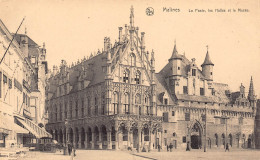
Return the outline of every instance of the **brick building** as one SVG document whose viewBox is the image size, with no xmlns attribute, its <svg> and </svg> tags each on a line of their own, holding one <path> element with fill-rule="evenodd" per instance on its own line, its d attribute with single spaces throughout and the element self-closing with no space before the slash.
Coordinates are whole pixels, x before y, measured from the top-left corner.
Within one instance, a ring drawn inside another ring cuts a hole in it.
<svg viewBox="0 0 260 160">
<path fill-rule="evenodd" d="M 159 73 L 155 73 L 155 60 L 153 51 L 149 52 L 145 49 L 145 32 L 139 33 L 139 28 L 134 25 L 134 17 L 133 8 L 131 8 L 130 25 L 125 25 L 125 29 L 119 26 L 119 40 L 112 45 L 109 38 L 105 37 L 103 51 L 84 59 L 70 66 L 63 60 L 59 68 L 54 66 L 52 74 L 47 83 L 47 90 L 46 109 L 49 115 L 49 122 L 46 127 L 56 140 L 62 143 L 69 141 L 79 148 L 94 149 L 126 149 L 130 147 L 139 149 L 156 149 L 159 144 L 163 148 L 171 144 L 176 148 L 185 148 L 188 141 L 191 148 L 202 148 L 206 142 L 208 148 L 217 147 L 223 148 L 223 144 L 228 143 L 233 147 L 254 147 L 253 139 L 254 125 L 254 120 L 256 109 L 256 98 L 253 87 L 253 80 L 251 79 L 249 92 L 246 96 L 245 87 L 241 84 L 239 92 L 232 93 L 227 84 L 216 83 L 213 79 L 213 71 L 214 65 L 207 50 L 204 63 L 199 67 L 194 58 L 190 61 L 183 55 L 178 53 L 176 43 L 168 63 Z"/>
</svg>

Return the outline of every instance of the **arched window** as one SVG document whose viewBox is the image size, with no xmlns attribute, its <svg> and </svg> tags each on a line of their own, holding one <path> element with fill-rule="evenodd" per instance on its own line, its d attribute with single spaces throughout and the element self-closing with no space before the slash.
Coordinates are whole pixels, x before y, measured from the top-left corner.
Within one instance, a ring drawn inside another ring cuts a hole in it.
<svg viewBox="0 0 260 160">
<path fill-rule="evenodd" d="M 124 102 L 123 100 L 124 109 L 124 113 L 127 114 L 129 113 L 129 94 L 127 93 L 125 93 L 123 98 Z"/>
<path fill-rule="evenodd" d="M 82 99 L 81 102 L 81 111 L 82 117 L 84 117 L 84 113 L 85 115 L 84 110 L 84 99 Z"/>
<path fill-rule="evenodd" d="M 127 70 L 125 70 L 123 74 L 123 82 L 125 83 L 129 83 L 129 71 Z"/>
<path fill-rule="evenodd" d="M 91 107 L 90 98 L 87 98 L 88 106 L 87 105 L 88 109 L 88 116 L 92 115 L 91 114 Z"/>
<path fill-rule="evenodd" d="M 136 94 L 135 99 L 135 104 L 141 104 L 141 95 L 140 94 Z"/>
<path fill-rule="evenodd" d="M 78 100 L 76 100 L 75 105 L 75 113 L 77 119 L 78 117 Z"/>
<path fill-rule="evenodd" d="M 59 109 L 60 113 L 60 120 L 62 120 L 62 104 L 60 104 L 60 111 Z"/>
<path fill-rule="evenodd" d="M 69 105 L 70 109 L 69 110 L 70 114 L 70 118 L 72 118 L 72 101 L 70 101 L 70 107 Z"/>
<path fill-rule="evenodd" d="M 66 118 L 67 120 L 67 102 L 65 102 L 64 107 L 65 120 Z"/>
<path fill-rule="evenodd" d="M 222 137 L 222 144 L 225 145 L 225 136 L 223 132 Z"/>
<path fill-rule="evenodd" d="M 149 99 L 148 95 L 147 98 L 146 96 L 144 100 L 145 114 L 149 115 L 150 113 Z"/>
<path fill-rule="evenodd" d="M 136 84 L 140 84 L 141 73 L 138 71 L 137 70 L 135 77 L 135 82 Z"/>
<path fill-rule="evenodd" d="M 144 128 L 144 141 L 149 141 L 149 129 L 148 128 Z"/>
<path fill-rule="evenodd" d="M 116 92 L 113 93 L 112 103 L 113 105 L 111 109 L 111 113 L 113 114 L 117 114 L 118 106 L 118 93 Z"/>
<path fill-rule="evenodd" d="M 136 64 L 136 57 L 134 53 L 132 53 L 131 52 L 130 57 L 131 66 L 135 66 Z"/>
<path fill-rule="evenodd" d="M 218 146 L 218 136 L 219 135 L 215 134 L 215 145 Z"/>
<path fill-rule="evenodd" d="M 95 97 L 95 115 L 98 115 L 98 99 L 99 98 Z"/>
<path fill-rule="evenodd" d="M 230 133 L 228 137 L 229 140 L 229 144 L 232 148 L 232 135 Z"/>
<path fill-rule="evenodd" d="M 58 114 L 57 105 L 55 105 L 55 121 L 59 120 L 58 119 Z"/>
</svg>

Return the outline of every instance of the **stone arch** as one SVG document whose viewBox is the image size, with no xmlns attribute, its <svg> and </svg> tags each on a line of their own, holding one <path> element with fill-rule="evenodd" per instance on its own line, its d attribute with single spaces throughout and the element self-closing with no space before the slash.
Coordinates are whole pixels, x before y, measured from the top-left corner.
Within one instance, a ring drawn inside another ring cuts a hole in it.
<svg viewBox="0 0 260 160">
<path fill-rule="evenodd" d="M 106 149 L 107 147 L 107 142 L 106 144 L 107 140 L 107 130 L 106 126 L 102 125 L 101 124 L 100 130 L 101 134 L 102 148 L 102 149 Z"/>
<path fill-rule="evenodd" d="M 215 137 L 215 144 L 218 148 L 218 134 L 216 132 Z"/>
<path fill-rule="evenodd" d="M 100 140 L 99 133 L 100 132 L 98 127 L 96 125 L 93 130 L 94 131 L 94 135 L 93 140 L 94 142 L 94 146 L 97 150 L 99 148 L 98 144 L 99 138 Z"/>
<path fill-rule="evenodd" d="M 203 128 L 199 122 L 199 121 L 196 120 L 195 123 L 193 123 L 192 127 L 190 129 L 190 138 L 191 142 L 190 142 L 192 150 L 193 149 L 198 149 L 202 147 L 202 140 Z"/>
<path fill-rule="evenodd" d="M 81 148 L 85 148 L 85 139 L 86 139 L 85 135 L 85 131 L 84 127 L 81 127 L 81 131 L 80 132 L 81 136 L 81 140 L 80 145 L 81 143 Z"/>
<path fill-rule="evenodd" d="M 69 143 L 73 144 L 73 139 L 74 133 L 72 128 L 69 128 L 68 136 L 69 142 Z"/>
<path fill-rule="evenodd" d="M 58 142 L 61 143 L 63 143 L 63 133 L 62 129 L 59 129 L 59 138 Z"/>
<path fill-rule="evenodd" d="M 248 135 L 247 144 L 247 148 L 252 148 L 252 135 L 250 134 Z"/>
<path fill-rule="evenodd" d="M 231 147 L 232 147 L 233 143 L 233 138 L 231 132 L 228 137 L 228 142 Z"/>
<path fill-rule="evenodd" d="M 121 132 L 122 136 L 122 140 L 124 141 L 128 141 L 128 132 L 127 127 L 125 123 L 121 123 L 119 126 L 118 130 L 120 134 Z"/>
<path fill-rule="evenodd" d="M 224 132 L 221 136 L 222 140 L 222 145 L 226 146 L 225 145 L 225 135 Z"/>
</svg>

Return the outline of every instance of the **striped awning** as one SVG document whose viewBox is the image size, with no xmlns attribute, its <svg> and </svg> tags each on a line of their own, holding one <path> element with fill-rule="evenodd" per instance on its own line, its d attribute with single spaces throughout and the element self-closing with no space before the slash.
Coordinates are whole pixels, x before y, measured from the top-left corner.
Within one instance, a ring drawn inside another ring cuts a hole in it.
<svg viewBox="0 0 260 160">
<path fill-rule="evenodd" d="M 36 138 L 49 137 L 51 138 L 52 137 L 51 134 L 48 133 L 45 129 L 40 127 L 30 120 L 26 118 L 24 120 L 17 118 L 17 119 L 29 132 L 33 134 Z"/>
</svg>

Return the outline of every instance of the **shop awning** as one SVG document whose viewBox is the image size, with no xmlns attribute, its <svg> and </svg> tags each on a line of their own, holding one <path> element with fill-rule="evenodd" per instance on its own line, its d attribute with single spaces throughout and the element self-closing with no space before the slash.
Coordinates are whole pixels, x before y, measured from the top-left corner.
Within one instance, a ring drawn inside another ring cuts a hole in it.
<svg viewBox="0 0 260 160">
<path fill-rule="evenodd" d="M 52 137 L 51 134 L 48 133 L 45 129 L 40 127 L 30 120 L 25 118 L 24 120 L 17 118 L 18 121 L 30 132 L 37 138 L 48 137 Z"/>
<path fill-rule="evenodd" d="M 16 133 L 25 134 L 29 134 L 29 131 L 16 124 L 15 123 L 13 127 L 15 128 L 13 128 Z"/>
</svg>

